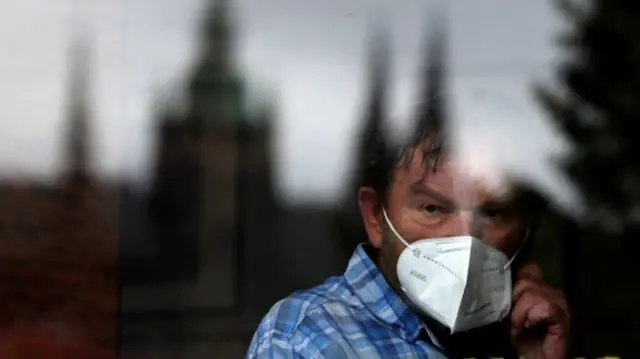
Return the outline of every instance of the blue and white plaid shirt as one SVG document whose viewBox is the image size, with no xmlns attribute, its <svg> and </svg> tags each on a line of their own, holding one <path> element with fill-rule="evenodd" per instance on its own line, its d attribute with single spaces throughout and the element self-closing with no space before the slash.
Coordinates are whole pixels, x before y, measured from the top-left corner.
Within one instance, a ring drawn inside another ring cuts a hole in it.
<svg viewBox="0 0 640 359">
<path fill-rule="evenodd" d="M 366 251 L 364 245 L 360 245 L 355 251 L 343 276 L 330 278 L 323 284 L 307 291 L 297 292 L 276 304 L 261 322 L 251 342 L 246 359 L 353 359 L 412 358 L 447 359 L 438 348 L 423 340 L 422 331 L 427 329 L 421 319 L 412 312 L 389 285 Z"/>
</svg>

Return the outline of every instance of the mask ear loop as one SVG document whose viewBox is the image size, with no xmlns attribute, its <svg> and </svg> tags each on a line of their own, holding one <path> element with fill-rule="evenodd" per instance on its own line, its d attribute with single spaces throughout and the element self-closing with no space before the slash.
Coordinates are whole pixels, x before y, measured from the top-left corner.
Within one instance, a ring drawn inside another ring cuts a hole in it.
<svg viewBox="0 0 640 359">
<path fill-rule="evenodd" d="M 413 249 L 413 248 L 397 231 L 391 222 L 389 218 L 385 209 L 383 208 L 382 210 L 385 220 L 393 234 L 409 249 Z"/>
<path fill-rule="evenodd" d="M 527 241 L 529 240 L 530 228 L 531 227 L 527 227 L 526 233 L 523 241 L 515 253 L 503 267 L 503 271 L 509 268 L 520 252 L 524 246 Z"/>
</svg>

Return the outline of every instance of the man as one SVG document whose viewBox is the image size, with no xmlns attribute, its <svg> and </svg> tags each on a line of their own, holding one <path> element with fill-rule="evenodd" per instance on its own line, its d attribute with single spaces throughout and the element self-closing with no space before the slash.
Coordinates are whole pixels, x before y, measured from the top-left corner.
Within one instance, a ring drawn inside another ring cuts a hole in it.
<svg viewBox="0 0 640 359">
<path fill-rule="evenodd" d="M 536 214 L 521 195 L 496 195 L 483 179 L 471 174 L 447 148 L 443 129 L 442 80 L 443 65 L 434 56 L 442 54 L 441 41 L 436 41 L 428 66 L 429 82 L 414 137 L 396 157 L 372 149 L 373 157 L 368 163 L 367 174 L 357 195 L 368 242 L 357 247 L 343 276 L 331 278 L 321 285 L 309 290 L 295 293 L 275 305 L 258 327 L 247 354 L 248 359 L 304 358 L 309 359 L 446 358 L 482 357 L 509 349 L 508 353 L 531 359 L 566 359 L 569 333 L 569 313 L 562 293 L 546 285 L 536 264 L 526 262 L 529 235 L 535 228 Z M 437 256 L 422 256 L 420 251 L 433 253 L 452 243 L 468 255 L 455 257 L 456 250 L 450 249 Z M 425 294 L 429 286 L 418 281 L 447 284 L 431 290 L 431 296 Z M 487 310 L 485 315 L 472 317 L 479 310 Z M 465 298 L 461 293 L 472 290 Z M 513 271 L 513 288 L 510 276 Z"/>
</svg>

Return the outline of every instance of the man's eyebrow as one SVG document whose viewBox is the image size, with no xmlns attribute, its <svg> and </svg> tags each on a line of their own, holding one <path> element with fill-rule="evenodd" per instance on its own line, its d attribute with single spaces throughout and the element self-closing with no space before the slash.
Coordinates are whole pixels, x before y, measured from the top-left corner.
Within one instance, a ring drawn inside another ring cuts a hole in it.
<svg viewBox="0 0 640 359">
<path fill-rule="evenodd" d="M 480 205 L 483 208 L 491 208 L 500 209 L 509 207 L 513 205 L 513 201 L 509 199 L 506 198 L 502 200 L 498 199 L 494 199 L 486 201 Z"/>
<path fill-rule="evenodd" d="M 415 182 L 410 185 L 410 193 L 416 195 L 425 195 L 431 197 L 436 200 L 443 203 L 445 205 L 451 207 L 455 207 L 455 202 L 451 199 L 432 189 L 428 187 L 421 182 Z"/>
<path fill-rule="evenodd" d="M 491 196 L 481 205 L 484 207 L 505 207 L 513 205 L 517 202 L 517 198 L 512 194 L 502 194 L 504 195 L 499 195 L 491 197 Z"/>
</svg>

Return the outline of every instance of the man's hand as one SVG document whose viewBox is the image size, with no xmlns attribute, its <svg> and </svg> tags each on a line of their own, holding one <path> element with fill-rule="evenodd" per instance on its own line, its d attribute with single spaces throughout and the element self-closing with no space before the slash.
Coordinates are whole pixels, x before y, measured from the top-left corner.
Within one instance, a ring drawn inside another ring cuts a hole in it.
<svg viewBox="0 0 640 359">
<path fill-rule="evenodd" d="M 552 288 L 544 283 L 540 269 L 535 263 L 528 263 L 518 272 L 513 295 L 513 301 L 514 305 L 511 317 L 511 337 L 519 356 L 529 359 L 566 359 L 568 349 L 570 320 L 568 306 L 563 293 L 559 290 Z"/>
</svg>

